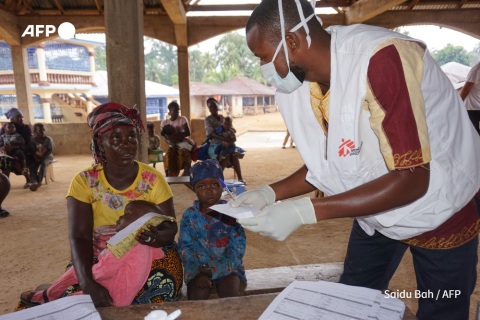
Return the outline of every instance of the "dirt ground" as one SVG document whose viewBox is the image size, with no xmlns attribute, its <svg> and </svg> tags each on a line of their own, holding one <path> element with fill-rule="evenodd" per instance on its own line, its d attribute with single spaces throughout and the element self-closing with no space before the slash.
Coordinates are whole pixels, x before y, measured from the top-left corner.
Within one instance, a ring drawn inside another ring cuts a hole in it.
<svg viewBox="0 0 480 320">
<path fill-rule="evenodd" d="M 58 156 L 54 168 L 56 181 L 40 188 L 37 192 L 22 189 L 24 178 L 17 176 L 11 177 L 12 189 L 2 206 L 11 212 L 10 217 L 0 219 L 0 314 L 10 313 L 17 302 L 21 292 L 35 288 L 38 284 L 51 283 L 61 275 L 70 257 L 67 229 L 67 210 L 65 196 L 70 182 L 75 174 L 92 163 L 92 156 L 84 155 L 76 156 Z M 343 261 L 345 254 L 352 221 L 348 219 L 323 221 L 315 225 L 302 226 L 283 242 L 278 242 L 247 231 L 247 248 L 244 260 L 245 268 L 250 269 Z M 241 146 L 248 151 L 241 163 L 244 176 L 248 183 L 247 189 L 252 189 L 284 178 L 303 164 L 296 148 L 281 149 L 280 145 L 265 149 L 250 149 L 246 146 Z M 240 133 L 249 130 L 282 130 L 286 129 L 278 112 L 264 115 L 253 116 L 234 120 L 234 125 Z M 411 255 L 407 252 L 390 284 L 390 290 L 405 290 L 412 293 L 415 289 L 416 284 Z M 184 209 L 191 205 L 196 195 L 185 186 L 176 185 L 172 187 L 177 218 L 181 218 Z M 471 299 L 470 319 L 474 319 L 476 305 L 480 298 L 478 286 Z M 417 309 L 417 299 L 403 299 L 408 307 L 415 313 Z M 233 169 L 227 169 L 225 173 L 227 179 L 233 178 Z M 163 173 L 163 166 L 156 166 Z"/>
</svg>

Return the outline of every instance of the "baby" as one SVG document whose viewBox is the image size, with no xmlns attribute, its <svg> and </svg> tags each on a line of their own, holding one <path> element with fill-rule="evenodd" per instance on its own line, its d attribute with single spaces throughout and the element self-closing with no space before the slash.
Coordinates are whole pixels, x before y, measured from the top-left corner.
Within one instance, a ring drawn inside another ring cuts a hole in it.
<svg viewBox="0 0 480 320">
<path fill-rule="evenodd" d="M 185 210 L 180 226 L 179 241 L 180 252 L 184 267 L 184 280 L 187 285 L 188 299 L 193 300 L 203 300 L 208 299 L 212 286 L 216 285 L 219 298 L 239 296 L 240 281 L 246 282 L 243 260 L 246 246 L 246 239 L 244 231 L 241 225 L 237 223 L 235 219 L 224 215 L 210 209 L 212 205 L 227 202 L 220 200 L 223 190 L 219 179 L 223 179 L 223 171 L 217 160 L 211 159 L 195 164 L 190 171 L 190 182 L 198 198 L 193 205 Z"/>
<path fill-rule="evenodd" d="M 137 244 L 123 256 L 119 259 L 114 256 L 107 248 L 98 256 L 99 262 L 92 267 L 92 271 L 95 281 L 107 289 L 116 306 L 123 306 L 130 305 L 137 294 L 142 288 L 148 277 L 151 267 L 152 261 L 163 258 L 164 254 L 162 249 L 140 244 Z M 65 291 L 71 286 L 79 283 L 73 266 L 66 273 L 47 289 L 43 291 L 27 291 L 21 294 L 21 301 L 28 306 L 33 306 L 38 305 L 64 297 Z M 163 214 L 162 210 L 155 204 L 147 201 L 137 200 L 129 203 L 125 208 L 124 215 L 119 218 L 116 227 L 117 232 L 123 229 L 139 218 L 146 214 L 151 212 Z M 84 293 L 80 291 L 68 295 L 80 295 Z"/>
<path fill-rule="evenodd" d="M 176 129 L 172 125 L 168 124 L 162 128 L 161 134 L 169 145 L 174 146 L 179 149 L 184 149 L 192 153 L 196 150 L 196 145 L 194 141 L 190 139 L 186 138 L 185 138 L 180 142 L 174 142 L 169 139 L 168 136 L 177 133 Z"/>
</svg>

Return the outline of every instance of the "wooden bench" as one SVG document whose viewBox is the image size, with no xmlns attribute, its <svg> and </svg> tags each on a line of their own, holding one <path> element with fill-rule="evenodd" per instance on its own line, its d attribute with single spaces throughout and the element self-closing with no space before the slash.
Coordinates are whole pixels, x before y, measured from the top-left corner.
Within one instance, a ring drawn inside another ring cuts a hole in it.
<svg viewBox="0 0 480 320">
<path fill-rule="evenodd" d="M 266 294 L 219 299 L 198 301 L 183 301 L 160 304 L 136 305 L 132 306 L 109 308 L 97 308 L 98 312 L 103 320 L 143 320 L 152 310 L 164 310 L 169 314 L 178 309 L 182 312 L 179 319 L 186 320 L 211 319 L 248 320 L 258 319 L 271 302 L 275 299 L 277 293 Z M 415 320 L 417 319 L 410 310 L 406 308 L 403 320 Z"/>
<path fill-rule="evenodd" d="M 170 185 L 178 184 L 182 184 L 186 186 L 193 191 L 193 189 L 190 184 L 190 177 L 188 176 L 181 176 L 177 177 L 165 177 L 166 182 Z"/>
</svg>

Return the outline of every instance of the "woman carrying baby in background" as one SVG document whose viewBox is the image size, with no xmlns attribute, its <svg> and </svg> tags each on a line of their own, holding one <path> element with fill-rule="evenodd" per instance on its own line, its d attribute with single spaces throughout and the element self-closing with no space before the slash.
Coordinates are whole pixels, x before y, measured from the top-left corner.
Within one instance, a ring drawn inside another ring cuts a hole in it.
<svg viewBox="0 0 480 320">
<path fill-rule="evenodd" d="M 171 102 L 168 106 L 170 118 L 162 121 L 161 125 L 163 134 L 169 146 L 166 152 L 165 160 L 164 164 L 165 168 L 166 176 L 170 176 L 174 177 L 179 175 L 181 170 L 184 170 L 183 175 L 188 176 L 191 167 L 192 155 L 192 151 L 196 150 L 196 148 L 178 148 L 175 144 L 185 142 L 184 139 L 190 135 L 190 129 L 188 121 L 185 116 L 179 116 L 180 107 L 177 102 Z M 165 133 L 163 130 L 166 126 L 170 126 L 174 128 L 174 131 L 167 127 L 169 133 Z"/>
</svg>

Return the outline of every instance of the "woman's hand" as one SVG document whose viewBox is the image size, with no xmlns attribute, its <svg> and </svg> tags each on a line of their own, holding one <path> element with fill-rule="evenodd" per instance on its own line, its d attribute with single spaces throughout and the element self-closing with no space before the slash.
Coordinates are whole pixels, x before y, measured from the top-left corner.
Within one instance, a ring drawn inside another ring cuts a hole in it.
<svg viewBox="0 0 480 320">
<path fill-rule="evenodd" d="M 199 273 L 194 279 L 196 286 L 203 289 L 212 287 L 212 282 L 209 277 L 205 274 L 203 273 Z"/>
<path fill-rule="evenodd" d="M 197 268 L 199 272 L 204 274 L 208 276 L 210 278 L 212 277 L 212 273 L 211 268 L 207 265 L 202 265 Z"/>
<path fill-rule="evenodd" d="M 90 295 L 95 307 L 106 307 L 115 306 L 114 302 L 107 289 L 98 283 L 92 280 L 82 286 L 81 286 L 83 293 Z"/>
<path fill-rule="evenodd" d="M 149 224 L 147 226 L 148 230 L 141 230 L 136 234 L 136 239 L 139 243 L 153 247 L 162 247 L 171 244 L 171 240 L 169 243 L 168 241 L 171 237 L 173 232 L 173 237 L 175 236 L 177 227 L 175 222 L 165 221 L 156 227 Z"/>
</svg>

